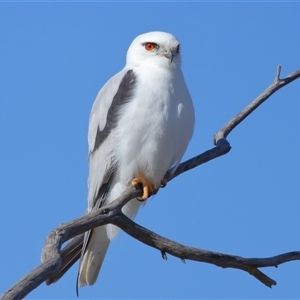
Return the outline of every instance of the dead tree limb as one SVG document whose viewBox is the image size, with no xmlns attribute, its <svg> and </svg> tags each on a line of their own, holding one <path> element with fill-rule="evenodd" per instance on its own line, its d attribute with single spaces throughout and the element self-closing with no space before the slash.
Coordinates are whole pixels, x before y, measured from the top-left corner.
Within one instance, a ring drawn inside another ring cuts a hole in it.
<svg viewBox="0 0 300 300">
<path fill-rule="evenodd" d="M 30 272 L 12 287 L 3 294 L 0 299 L 4 300 L 13 299 L 22 299 L 42 283 L 44 282 L 59 270 L 61 265 L 60 251 L 62 244 L 70 239 L 96 227 L 110 223 L 119 227 L 128 234 L 145 244 L 157 249 L 161 251 L 164 259 L 167 253 L 184 260 L 193 260 L 213 264 L 220 267 L 227 268 L 236 268 L 247 272 L 269 287 L 277 283 L 257 268 L 276 266 L 280 264 L 295 260 L 300 260 L 300 251 L 291 252 L 267 258 L 247 258 L 204 250 L 185 246 L 163 237 L 137 224 L 125 216 L 121 210 L 124 205 L 133 198 L 141 196 L 142 190 L 129 187 L 121 196 L 110 204 L 96 211 L 92 211 L 82 217 L 61 225 L 50 233 L 47 238 L 42 253 L 42 264 L 38 267 Z M 278 66 L 275 78 L 272 84 L 252 102 L 230 121 L 218 132 L 214 136 L 215 147 L 185 162 L 181 163 L 174 173 L 170 170 L 166 173 L 165 180 L 170 181 L 181 174 L 209 161 L 225 154 L 229 152 L 231 148 L 229 143 L 226 139 L 230 132 L 275 92 L 300 77 L 300 70 L 295 71 L 283 79 L 280 79 L 281 66 Z"/>
<path fill-rule="evenodd" d="M 215 146 L 219 140 L 227 137 L 232 130 L 238 125 L 256 109 L 264 102 L 274 93 L 291 82 L 300 77 L 300 69 L 290 74 L 284 79 L 280 79 L 281 67 L 282 66 L 278 65 L 275 78 L 271 85 L 255 99 L 247 106 L 237 115 L 227 123 L 225 125 L 219 132 L 215 134 L 214 139 Z"/>
</svg>

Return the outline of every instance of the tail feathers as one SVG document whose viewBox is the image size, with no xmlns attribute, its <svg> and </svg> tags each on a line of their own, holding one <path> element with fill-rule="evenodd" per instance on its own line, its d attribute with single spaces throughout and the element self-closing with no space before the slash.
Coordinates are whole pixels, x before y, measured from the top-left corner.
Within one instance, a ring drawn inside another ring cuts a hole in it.
<svg viewBox="0 0 300 300">
<path fill-rule="evenodd" d="M 145 202 L 141 202 L 135 199 L 133 199 L 125 205 L 122 209 L 122 211 L 128 218 L 133 219 L 134 219 L 141 205 L 146 203 L 146 200 Z M 107 231 L 107 235 L 110 240 L 111 240 L 116 236 L 120 229 L 120 228 L 114 225 L 110 224 L 108 224 L 107 226 L 106 224 Z"/>
<path fill-rule="evenodd" d="M 80 258 L 83 244 L 84 234 L 82 234 L 75 237 L 62 249 L 60 254 L 61 256 L 61 269 L 56 273 L 46 280 L 46 284 L 49 285 L 54 283 L 58 281 L 71 267 L 76 261 Z"/>
<path fill-rule="evenodd" d="M 90 239 L 88 243 L 87 248 L 84 254 L 79 268 L 78 285 L 80 287 L 87 285 L 93 285 L 97 279 L 98 275 L 104 259 L 107 250 L 110 242 L 109 238 L 107 237 L 106 226 L 102 226 L 93 230 L 91 233 Z"/>
</svg>

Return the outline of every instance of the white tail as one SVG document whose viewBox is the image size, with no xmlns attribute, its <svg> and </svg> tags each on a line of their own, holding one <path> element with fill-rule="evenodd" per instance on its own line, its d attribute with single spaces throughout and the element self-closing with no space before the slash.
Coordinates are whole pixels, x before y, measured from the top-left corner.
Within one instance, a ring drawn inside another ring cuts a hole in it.
<svg viewBox="0 0 300 300">
<path fill-rule="evenodd" d="M 84 255 L 82 261 L 80 265 L 78 281 L 78 286 L 81 287 L 87 285 L 93 285 L 97 279 L 97 278 L 110 242 L 110 239 L 107 237 L 106 226 L 102 226 L 93 230 L 91 234 L 89 243 Z"/>
</svg>

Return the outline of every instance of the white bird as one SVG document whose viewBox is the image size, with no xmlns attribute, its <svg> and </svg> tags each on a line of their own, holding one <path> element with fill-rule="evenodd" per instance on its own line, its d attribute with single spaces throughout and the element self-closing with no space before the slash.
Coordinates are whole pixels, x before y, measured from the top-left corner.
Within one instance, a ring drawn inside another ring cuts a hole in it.
<svg viewBox="0 0 300 300">
<path fill-rule="evenodd" d="M 163 182 L 165 173 L 173 166 L 177 168 L 192 136 L 195 122 L 193 105 L 181 70 L 180 43 L 173 35 L 163 32 L 149 32 L 136 37 L 128 49 L 125 67 L 105 84 L 98 94 L 92 108 L 90 116 L 88 137 L 89 151 L 88 211 L 107 205 L 117 198 L 128 186 L 141 183 L 143 187 L 143 200 L 156 193 Z M 81 258 L 77 283 L 79 287 L 94 284 L 98 275 L 110 242 L 119 229 L 111 224 L 93 229 L 86 233 L 83 240 L 82 236 L 74 238 L 62 251 L 63 261 L 62 271 L 47 281 L 48 285 L 58 280 L 80 256 Z M 133 199 L 123 207 L 123 211 L 131 220 L 135 217 L 142 202 L 137 199 Z"/>
</svg>

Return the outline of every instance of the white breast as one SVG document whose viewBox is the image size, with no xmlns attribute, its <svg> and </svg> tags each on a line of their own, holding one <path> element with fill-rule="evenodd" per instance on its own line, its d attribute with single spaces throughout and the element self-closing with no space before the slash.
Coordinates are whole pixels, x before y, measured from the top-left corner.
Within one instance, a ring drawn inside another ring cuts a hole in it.
<svg viewBox="0 0 300 300">
<path fill-rule="evenodd" d="M 155 185 L 159 184 L 167 170 L 174 164 L 179 163 L 185 151 L 192 134 L 194 125 L 194 112 L 192 102 L 180 69 L 172 70 L 154 66 L 150 68 L 148 65 L 146 69 L 139 67 L 134 70 L 137 82 L 134 94 L 134 99 L 120 111 L 120 119 L 115 136 L 116 154 L 117 161 L 119 162 L 120 177 L 120 181 L 127 184 L 139 173 L 142 173 Z"/>
<path fill-rule="evenodd" d="M 178 165 L 186 149 L 193 132 L 194 124 L 194 111 L 192 102 L 183 77 L 181 70 L 172 71 L 165 68 L 153 67 L 152 71 L 148 65 L 146 71 L 142 68 L 138 68 L 134 69 L 136 76 L 137 83 L 134 92 L 134 96 L 132 100 L 120 110 L 120 116 L 117 128 L 113 132 L 114 155 L 118 165 L 114 180 L 107 201 L 110 202 L 117 198 L 130 184 L 132 180 L 138 173 L 142 173 L 153 185 L 158 185 L 168 169 L 173 165 Z M 130 218 L 134 218 L 142 202 L 132 200 L 123 207 L 122 211 Z M 110 239 L 116 236 L 119 229 L 113 225 L 107 225 L 107 234 Z"/>
</svg>

